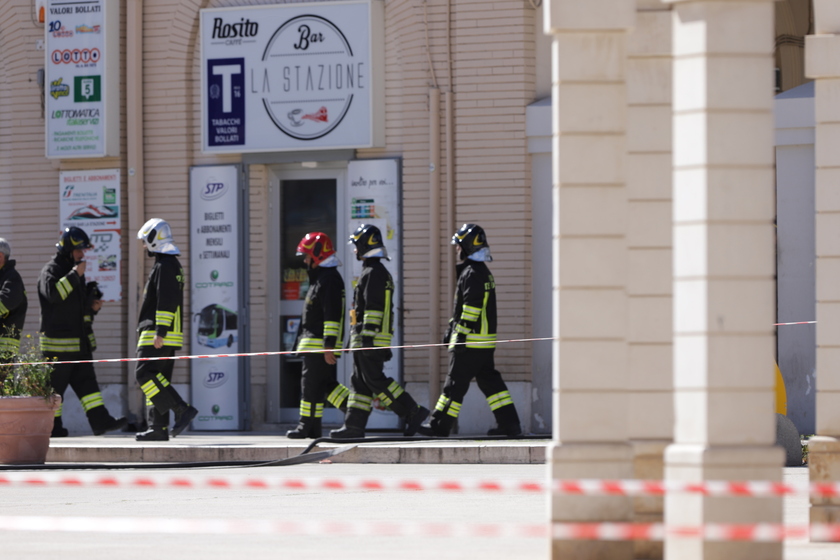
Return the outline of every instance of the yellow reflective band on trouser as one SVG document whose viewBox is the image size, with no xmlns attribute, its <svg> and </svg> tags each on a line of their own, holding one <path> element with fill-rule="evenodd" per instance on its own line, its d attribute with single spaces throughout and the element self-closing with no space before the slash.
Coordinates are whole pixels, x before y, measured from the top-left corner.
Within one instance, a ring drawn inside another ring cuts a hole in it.
<svg viewBox="0 0 840 560">
<path fill-rule="evenodd" d="M 85 412 L 100 406 L 104 406 L 104 403 L 101 392 L 96 392 L 84 396 L 79 399 L 81 403 Z"/>
<path fill-rule="evenodd" d="M 161 387 L 153 380 L 149 380 L 141 385 L 141 389 L 149 401 L 160 392 L 162 386 L 164 388 L 170 385 L 169 381 L 164 377 L 162 373 L 157 373 L 156 378 Z"/>
<path fill-rule="evenodd" d="M 299 412 L 301 417 L 310 417 L 321 418 L 323 415 L 323 411 L 324 405 L 323 403 L 311 403 L 307 401 L 301 400 Z M 313 412 L 313 404 L 314 404 L 314 415 Z"/>
<path fill-rule="evenodd" d="M 19 353 L 20 347 L 20 340 L 13 338 L 0 337 L 0 354 L 15 354 Z"/>
<path fill-rule="evenodd" d="M 356 408 L 369 413 L 372 409 L 372 405 L 373 399 L 368 396 L 352 392 L 351 391 L 348 401 L 348 408 Z"/>
<path fill-rule="evenodd" d="M 54 417 L 59 418 L 61 417 L 63 408 L 63 400 L 62 402 L 59 406 L 55 412 Z"/>
<path fill-rule="evenodd" d="M 339 383 L 327 397 L 327 401 L 331 403 L 335 408 L 341 408 L 341 407 L 347 399 L 350 392 L 349 388 Z"/>
<path fill-rule="evenodd" d="M 449 398 L 443 395 L 441 395 L 435 407 L 436 411 L 445 412 L 450 416 L 457 418 L 460 412 L 461 407 L 461 403 L 456 402 Z"/>
<path fill-rule="evenodd" d="M 387 392 L 383 392 L 378 395 L 380 400 L 384 405 L 389 407 L 397 398 L 404 393 L 404 389 L 394 380 L 387 389 Z M 393 400 L 390 398 L 393 397 Z"/>
<path fill-rule="evenodd" d="M 490 396 L 486 398 L 492 412 L 504 406 L 514 404 L 511 397 L 509 391 L 503 391 L 496 394 Z"/>
<path fill-rule="evenodd" d="M 73 286 L 67 277 L 63 277 L 56 283 L 56 287 L 62 300 L 65 300 L 73 290 Z"/>
</svg>

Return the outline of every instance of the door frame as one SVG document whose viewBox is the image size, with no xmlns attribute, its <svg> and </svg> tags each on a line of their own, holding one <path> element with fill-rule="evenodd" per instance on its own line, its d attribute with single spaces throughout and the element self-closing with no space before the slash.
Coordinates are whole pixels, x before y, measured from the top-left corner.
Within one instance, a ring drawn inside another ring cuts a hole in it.
<svg viewBox="0 0 840 560">
<path fill-rule="evenodd" d="M 353 254 L 345 242 L 343 234 L 347 229 L 347 214 L 346 185 L 347 161 L 328 161 L 267 165 L 269 190 L 268 196 L 269 210 L 267 249 L 268 255 L 268 346 L 275 351 L 281 351 L 281 338 L 282 320 L 280 292 L 281 279 L 280 258 L 281 225 L 279 217 L 281 209 L 281 182 L 285 180 L 314 179 L 336 179 L 336 232 L 339 239 L 333 239 L 337 254 L 345 268 Z M 298 421 L 298 409 L 280 408 L 280 381 L 281 355 L 268 356 L 267 369 L 266 421 L 273 423 L 292 423 Z M 353 363 L 346 354 L 339 362 L 338 380 L 348 386 Z M 324 410 L 324 423 L 343 423 L 343 416 L 340 411 L 330 408 Z M 352 287 L 344 270 L 340 269 L 344 280 L 347 302 L 352 298 Z"/>
</svg>

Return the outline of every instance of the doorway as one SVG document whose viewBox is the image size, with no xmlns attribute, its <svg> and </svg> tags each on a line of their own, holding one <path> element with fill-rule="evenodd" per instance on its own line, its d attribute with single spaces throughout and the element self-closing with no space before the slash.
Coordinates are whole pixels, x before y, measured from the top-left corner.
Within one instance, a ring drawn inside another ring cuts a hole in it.
<svg viewBox="0 0 840 560">
<path fill-rule="evenodd" d="M 319 163 L 307 169 L 300 164 L 272 167 L 270 181 L 271 226 L 272 232 L 269 252 L 276 260 L 269 282 L 273 311 L 269 336 L 273 338 L 280 350 L 285 352 L 293 349 L 309 283 L 302 257 L 296 256 L 296 247 L 306 233 L 316 231 L 326 233 L 333 241 L 337 255 L 343 264 L 339 269 L 345 282 L 346 301 L 348 306 L 353 294 L 346 265 L 353 256 L 346 243 L 347 231 L 345 205 L 346 163 Z M 268 418 L 278 423 L 295 423 L 299 417 L 300 389 L 302 358 L 284 354 L 270 359 L 268 390 L 272 393 L 267 400 L 269 404 Z M 349 386 L 352 369 L 352 361 L 347 354 L 338 360 L 338 381 Z M 339 425 L 343 422 L 343 414 L 326 402 L 323 419 L 324 423 Z"/>
</svg>

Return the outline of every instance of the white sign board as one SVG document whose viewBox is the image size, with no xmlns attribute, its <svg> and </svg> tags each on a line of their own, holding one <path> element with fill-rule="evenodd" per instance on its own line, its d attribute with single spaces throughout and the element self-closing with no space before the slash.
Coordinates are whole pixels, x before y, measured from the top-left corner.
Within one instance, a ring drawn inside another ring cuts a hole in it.
<svg viewBox="0 0 840 560">
<path fill-rule="evenodd" d="M 349 202 L 348 231 L 345 240 L 360 224 L 371 224 L 377 226 L 383 234 L 385 247 L 391 260 L 382 261 L 392 276 L 396 287 L 393 303 L 395 317 L 393 345 L 397 346 L 402 344 L 402 242 L 401 197 L 399 159 L 385 159 L 383 160 L 356 160 L 348 162 L 348 176 L 347 194 Z M 391 360 L 385 363 L 384 370 L 385 375 L 401 382 L 403 377 L 401 369 L 402 361 L 402 350 L 395 349 Z M 394 414 L 376 406 L 368 425 L 372 427 L 386 426 Z M 352 260 L 349 269 L 351 283 L 355 286 L 362 270 L 362 261 Z M 348 294 L 348 301 L 352 300 L 352 294 Z"/>
<path fill-rule="evenodd" d="M 119 3 L 102 0 L 48 0 L 46 10 L 45 37 L 46 62 L 45 85 L 46 157 L 51 158 L 68 158 L 119 156 Z"/>
<path fill-rule="evenodd" d="M 87 262 L 85 275 L 86 281 L 96 281 L 103 294 L 103 301 L 121 301 L 121 283 L 120 176 L 120 169 L 107 169 L 103 170 L 75 171 L 59 172 L 61 230 L 73 226 L 81 228 L 89 237 L 94 249 L 87 251 L 85 257 Z"/>
<path fill-rule="evenodd" d="M 229 153 L 374 147 L 382 145 L 384 138 L 384 62 L 384 12 L 382 0 L 358 0 L 345 2 L 292 3 L 260 7 L 201 10 L 201 52 L 202 148 L 204 152 Z"/>
<path fill-rule="evenodd" d="M 190 171 L 190 271 L 188 278 L 191 284 L 191 349 L 194 354 L 216 355 L 237 353 L 239 349 L 239 270 L 241 265 L 239 251 L 239 199 L 238 166 L 194 166 Z M 200 412 L 192 424 L 194 430 L 240 430 L 239 397 L 239 358 L 210 358 L 191 360 L 192 405 Z"/>
</svg>

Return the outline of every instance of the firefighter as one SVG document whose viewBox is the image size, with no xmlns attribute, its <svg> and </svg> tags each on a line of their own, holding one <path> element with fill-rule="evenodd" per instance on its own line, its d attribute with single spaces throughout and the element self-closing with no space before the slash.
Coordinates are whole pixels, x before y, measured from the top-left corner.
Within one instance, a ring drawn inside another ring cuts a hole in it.
<svg viewBox="0 0 840 560">
<path fill-rule="evenodd" d="M 20 275 L 15 268 L 16 260 L 10 260 L 11 252 L 10 245 L 6 239 L 0 238 L 0 363 L 12 361 L 13 356 L 19 354 L 21 332 L 23 328 L 28 305 L 25 289 Z M 0 382 L 4 376 L 0 369 Z"/>
<path fill-rule="evenodd" d="M 85 251 L 92 247 L 88 235 L 79 227 L 68 227 L 61 235 L 58 242 L 56 255 L 43 267 L 38 280 L 38 291 L 41 313 L 40 331 L 42 335 L 40 340 L 41 350 L 45 358 L 59 362 L 85 360 L 92 360 L 92 353 L 97 347 L 92 328 L 93 319 L 102 306 L 101 293 L 95 287 L 95 283 L 86 283 L 84 275 L 86 270 Z M 120 429 L 126 425 L 126 418 L 116 419 L 110 415 L 105 406 L 92 363 L 77 364 L 61 363 L 55 365 L 51 374 L 51 381 L 54 391 L 63 397 L 69 384 L 79 398 L 95 436 L 108 432 Z M 69 434 L 62 421 L 62 406 L 55 413 L 52 437 L 65 437 Z"/>
<path fill-rule="evenodd" d="M 11 253 L 10 245 L 6 239 L 0 238 L 0 355 L 12 356 L 18 353 L 20 348 L 20 334 L 23 328 L 28 304 L 25 289 L 21 278 L 15 267 L 16 261 L 10 259 Z"/>
<path fill-rule="evenodd" d="M 484 230 L 477 224 L 465 224 L 453 235 L 451 243 L 456 246 L 459 263 L 456 268 L 458 275 L 454 301 L 454 310 L 444 342 L 448 342 L 450 357 L 449 370 L 443 392 L 437 403 L 430 422 L 421 427 L 420 432 L 425 435 L 447 437 L 459 413 L 471 380 L 475 378 L 479 388 L 484 394 L 498 425 L 488 431 L 488 435 L 518 436 L 522 433 L 520 422 L 515 406 L 505 383 L 493 364 L 497 335 L 495 284 L 493 276 L 485 263 L 493 261 Z"/>
<path fill-rule="evenodd" d="M 138 335 L 137 358 L 172 358 L 183 343 L 183 294 L 185 275 L 177 256 L 181 254 L 173 240 L 170 225 L 160 218 L 151 218 L 138 231 L 137 238 L 142 240 L 149 256 L 156 259 L 143 292 L 143 299 L 138 318 Z M 137 361 L 136 378 L 146 398 L 146 406 L 148 429 L 135 435 L 136 441 L 165 441 L 180 434 L 197 415 L 198 410 L 185 402 L 171 384 L 174 365 L 174 359 Z M 170 410 L 175 410 L 175 421 L 170 433 Z"/>
<path fill-rule="evenodd" d="M 308 350 L 329 350 L 342 347 L 344 332 L 344 282 L 337 268 L 341 263 L 336 255 L 332 241 L 326 233 L 317 231 L 306 234 L 297 246 L 297 255 L 302 256 L 309 278 L 309 287 L 300 320 L 300 330 L 295 346 L 296 351 L 303 352 L 303 373 L 300 380 L 300 420 L 296 428 L 285 433 L 291 439 L 321 438 L 321 419 L 324 414 L 324 399 L 344 412 L 350 390 L 339 382 L 337 375 L 339 352 L 304 352 Z"/>
<path fill-rule="evenodd" d="M 384 363 L 392 358 L 391 343 L 394 326 L 393 298 L 395 289 L 392 277 L 381 261 L 389 258 L 379 229 L 373 225 L 361 224 L 351 236 L 348 242 L 354 244 L 356 258 L 364 263 L 355 288 L 350 320 L 350 348 L 356 349 L 352 352 L 354 368 L 351 380 L 353 389 L 350 393 L 345 421 L 342 428 L 331 431 L 331 436 L 338 439 L 361 438 L 365 436 L 365 429 L 375 398 L 405 420 L 404 436 L 413 436 L 428 416 L 430 410 L 417 404 L 408 392 L 391 378 L 384 375 Z"/>
</svg>

